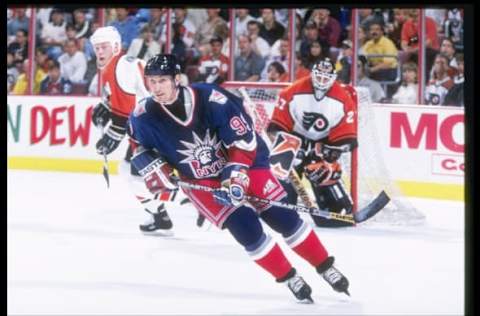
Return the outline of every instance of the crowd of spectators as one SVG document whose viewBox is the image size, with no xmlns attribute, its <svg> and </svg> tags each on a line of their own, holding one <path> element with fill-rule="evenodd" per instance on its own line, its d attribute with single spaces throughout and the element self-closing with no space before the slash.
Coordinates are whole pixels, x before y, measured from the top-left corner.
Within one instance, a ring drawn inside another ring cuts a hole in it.
<svg viewBox="0 0 480 316">
<path fill-rule="evenodd" d="M 358 85 L 369 87 L 374 102 L 416 103 L 463 106 L 463 12 L 459 9 L 426 9 L 426 51 L 425 72 L 425 100 L 418 100 L 417 76 L 419 47 L 417 30 L 420 10 L 399 8 L 387 9 L 362 8 L 358 10 L 359 26 L 357 31 L 358 55 Z M 235 24 L 236 34 L 232 64 L 230 59 L 229 9 L 175 7 L 172 11 L 172 36 L 170 44 L 171 51 L 179 57 L 185 82 L 202 81 L 220 83 L 229 79 L 228 75 L 232 70 L 236 81 L 286 82 L 290 79 L 289 10 L 266 8 L 236 9 Z M 98 10 L 56 6 L 36 8 L 35 60 L 33 92 L 43 94 L 96 94 L 97 74 L 95 57 L 89 37 L 100 26 Z M 349 84 L 353 55 L 352 44 L 351 9 L 331 6 L 327 7 L 296 9 L 294 80 L 307 75 L 312 65 L 321 58 L 328 57 L 334 62 L 339 81 Z M 166 34 L 167 8 L 107 8 L 104 24 L 116 27 L 122 36 L 123 53 L 145 60 L 167 49 Z M 26 8 L 7 8 L 7 94 L 27 94 L 29 67 L 28 58 L 30 15 Z"/>
</svg>

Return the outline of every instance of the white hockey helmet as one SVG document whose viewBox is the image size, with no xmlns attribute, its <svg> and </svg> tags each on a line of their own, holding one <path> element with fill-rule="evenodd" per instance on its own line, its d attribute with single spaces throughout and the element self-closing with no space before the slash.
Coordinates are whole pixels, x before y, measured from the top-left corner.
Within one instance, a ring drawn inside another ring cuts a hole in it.
<svg viewBox="0 0 480 316">
<path fill-rule="evenodd" d="M 315 88 L 324 92 L 328 90 L 333 84 L 337 78 L 337 74 L 335 70 L 334 66 L 332 62 L 329 58 L 324 58 L 313 65 L 311 73 L 312 83 Z"/>
<path fill-rule="evenodd" d="M 96 44 L 107 42 L 111 43 L 113 51 L 113 56 L 118 55 L 121 51 L 121 38 L 120 34 L 116 28 L 112 26 L 107 26 L 105 27 L 101 27 L 96 30 L 90 38 L 90 40 L 93 46 Z M 114 47 L 118 47 L 117 51 Z"/>
</svg>

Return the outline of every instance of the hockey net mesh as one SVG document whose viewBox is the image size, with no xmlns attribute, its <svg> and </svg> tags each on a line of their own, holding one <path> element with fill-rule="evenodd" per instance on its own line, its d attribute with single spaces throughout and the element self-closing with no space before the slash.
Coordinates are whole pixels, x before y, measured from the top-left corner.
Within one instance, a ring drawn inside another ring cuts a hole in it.
<svg viewBox="0 0 480 316">
<path fill-rule="evenodd" d="M 357 152 L 357 170 L 352 170 L 352 154 L 345 154 L 340 158 L 343 171 L 342 180 L 347 190 L 351 192 L 351 181 L 357 181 L 358 192 L 357 209 L 364 207 L 371 201 L 383 190 L 390 196 L 391 200 L 384 209 L 364 224 L 368 225 L 374 223 L 382 223 L 394 225 L 420 225 L 424 223 L 426 217 L 410 203 L 390 176 L 386 163 L 383 158 L 382 149 L 374 145 L 379 143 L 379 137 L 375 125 L 375 112 L 372 108 L 372 103 L 368 89 L 361 87 L 356 87 L 358 99 L 358 134 L 359 146 Z M 259 131 L 266 129 L 278 98 L 279 93 L 283 87 L 279 86 L 264 86 L 260 83 L 243 86 L 256 107 L 257 112 L 261 120 L 256 122 L 255 130 Z M 227 90 L 240 97 L 241 93 L 237 90 L 242 86 L 238 84 L 230 84 L 228 82 L 223 85 Z M 303 181 L 307 189 L 312 190 L 307 181 Z"/>
</svg>

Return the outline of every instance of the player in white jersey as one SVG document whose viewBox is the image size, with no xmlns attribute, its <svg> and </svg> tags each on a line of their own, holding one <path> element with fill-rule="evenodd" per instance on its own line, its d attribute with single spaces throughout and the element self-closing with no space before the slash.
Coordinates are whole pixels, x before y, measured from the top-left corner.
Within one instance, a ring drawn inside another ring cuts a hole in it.
<svg viewBox="0 0 480 316">
<path fill-rule="evenodd" d="M 102 101 L 94 107 L 92 117 L 93 124 L 98 127 L 106 128 L 106 131 L 96 145 L 98 154 L 109 154 L 117 148 L 125 135 L 128 116 L 139 100 L 149 96 L 149 92 L 145 86 L 143 73 L 145 65 L 144 61 L 121 53 L 121 37 L 118 31 L 112 26 L 98 28 L 91 37 L 90 40 L 94 48 L 97 60 L 97 67 L 101 70 L 102 94 Z M 124 159 L 120 162 L 119 169 L 120 175 L 127 179 L 133 192 L 144 208 L 151 216 L 145 224 L 138 226 L 144 234 L 164 235 L 171 235 L 172 222 L 168 215 L 163 202 L 174 198 L 174 194 L 160 195 L 152 195 L 145 186 L 143 180 L 130 163 L 132 152 L 130 145 Z"/>
<path fill-rule="evenodd" d="M 280 92 L 279 103 L 275 108 L 268 130 L 275 139 L 270 161 L 278 177 L 285 180 L 281 182 L 289 194 L 289 203 L 296 203 L 297 195 L 285 176 L 293 166 L 301 175 L 305 175 L 311 184 L 319 207 L 334 212 L 352 213 L 352 203 L 348 194 L 339 181 L 341 174 L 341 167 L 337 160 L 341 154 L 353 150 L 357 145 L 357 100 L 355 90 L 351 87 L 336 82 L 336 73 L 330 59 L 325 58 L 314 65 L 310 76 L 298 80 Z M 311 215 L 317 226 L 337 227 L 351 224 L 327 218 Z M 297 146 L 295 150 L 290 150 L 288 146 Z"/>
</svg>

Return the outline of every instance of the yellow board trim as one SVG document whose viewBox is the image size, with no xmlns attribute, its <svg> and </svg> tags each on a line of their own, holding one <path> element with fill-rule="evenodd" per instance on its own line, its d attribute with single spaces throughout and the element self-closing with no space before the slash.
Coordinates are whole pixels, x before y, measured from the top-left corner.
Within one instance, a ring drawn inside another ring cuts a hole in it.
<svg viewBox="0 0 480 316">
<path fill-rule="evenodd" d="M 8 169 L 14 169 L 75 172 L 102 173 L 103 161 L 99 160 L 77 159 L 51 158 L 37 157 L 8 157 Z M 445 184 L 411 181 L 396 181 L 397 186 L 405 196 L 428 198 L 450 200 L 455 200 L 464 201 L 464 185 L 454 184 Z M 109 161 L 109 174 L 118 174 L 118 161 Z"/>
<path fill-rule="evenodd" d="M 15 169 L 37 170 L 50 171 L 58 171 L 90 173 L 102 173 L 103 167 L 103 161 L 99 160 L 79 159 L 50 158 L 38 157 L 8 157 L 8 169 Z M 118 161 L 108 161 L 109 173 L 112 174 L 118 174 Z"/>
</svg>

